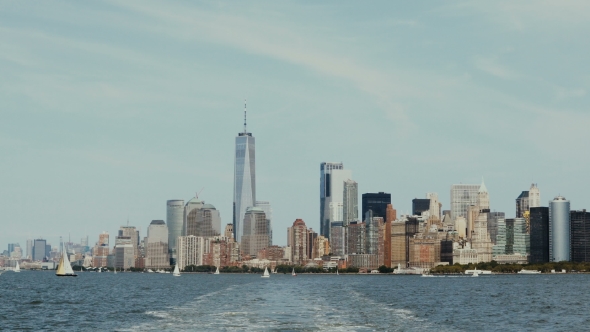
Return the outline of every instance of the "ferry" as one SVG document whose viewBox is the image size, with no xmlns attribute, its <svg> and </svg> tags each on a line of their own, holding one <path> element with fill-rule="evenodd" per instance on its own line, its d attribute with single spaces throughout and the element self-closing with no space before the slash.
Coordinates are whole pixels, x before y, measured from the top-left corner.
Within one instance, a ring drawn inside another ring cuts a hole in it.
<svg viewBox="0 0 590 332">
<path fill-rule="evenodd" d="M 479 275 L 489 275 L 493 274 L 492 271 L 488 270 L 480 270 L 474 269 L 476 270 L 466 270 L 465 273 L 467 275 L 472 275 L 476 273 Z"/>
<path fill-rule="evenodd" d="M 536 270 L 529 270 L 523 269 L 520 271 L 516 273 L 521 274 L 541 274 L 541 272 Z"/>
</svg>

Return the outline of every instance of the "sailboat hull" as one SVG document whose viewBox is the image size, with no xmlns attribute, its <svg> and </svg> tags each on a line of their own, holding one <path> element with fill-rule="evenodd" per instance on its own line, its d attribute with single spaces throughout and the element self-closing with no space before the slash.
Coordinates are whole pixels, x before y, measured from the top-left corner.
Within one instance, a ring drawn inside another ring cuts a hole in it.
<svg viewBox="0 0 590 332">
<path fill-rule="evenodd" d="M 65 275 L 57 275 L 56 273 L 56 276 L 61 277 L 75 277 L 79 276 L 77 274 Z"/>
</svg>

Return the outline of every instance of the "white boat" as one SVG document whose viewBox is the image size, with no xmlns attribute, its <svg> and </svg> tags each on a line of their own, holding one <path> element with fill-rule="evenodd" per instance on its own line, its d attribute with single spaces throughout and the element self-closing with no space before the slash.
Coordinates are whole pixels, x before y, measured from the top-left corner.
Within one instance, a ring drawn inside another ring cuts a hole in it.
<svg viewBox="0 0 590 332">
<path fill-rule="evenodd" d="M 117 269 L 115 267 L 114 269 L 114 274 L 118 273 L 117 272 Z"/>
<path fill-rule="evenodd" d="M 56 276 L 70 276 L 75 277 L 77 276 L 74 272 L 69 261 L 67 253 L 64 247 L 62 245 L 62 255 L 60 259 L 56 273 Z"/>
<path fill-rule="evenodd" d="M 180 276 L 180 272 L 178 266 L 178 264 L 176 264 L 175 267 L 173 274 L 173 276 L 178 277 Z"/>
<path fill-rule="evenodd" d="M 472 275 L 472 277 L 479 277 L 479 273 L 478 272 L 480 271 L 475 270 Z"/>
<path fill-rule="evenodd" d="M 541 272 L 536 270 L 530 270 L 522 269 L 522 270 L 517 273 L 520 274 L 541 274 Z"/>
<path fill-rule="evenodd" d="M 269 278 L 270 276 L 269 272 L 268 271 L 267 267 L 265 267 L 265 270 L 262 276 L 260 277 L 265 278 Z"/>
<path fill-rule="evenodd" d="M 149 273 L 153 273 L 154 271 L 150 269 L 148 269 L 147 272 Z"/>
<path fill-rule="evenodd" d="M 16 267 L 14 268 L 14 272 L 21 272 L 20 269 L 20 267 L 18 261 L 16 263 Z"/>
<path fill-rule="evenodd" d="M 473 270 L 466 270 L 465 273 L 466 275 L 475 274 L 473 273 L 478 273 L 480 275 L 491 275 L 492 273 L 492 271 L 490 270 L 479 270 L 475 269 Z"/>
<path fill-rule="evenodd" d="M 294 276 L 298 276 L 297 275 L 295 272 L 294 268 L 293 267 L 292 274 L 290 275 Z"/>
<path fill-rule="evenodd" d="M 421 275 L 421 277 L 434 277 L 434 276 L 428 273 L 424 273 L 424 271 Z"/>
<path fill-rule="evenodd" d="M 336 275 L 339 275 L 339 272 L 337 268 L 336 273 Z"/>
<path fill-rule="evenodd" d="M 216 272 L 215 270 L 214 274 L 220 274 L 219 267 L 217 267 Z"/>
</svg>

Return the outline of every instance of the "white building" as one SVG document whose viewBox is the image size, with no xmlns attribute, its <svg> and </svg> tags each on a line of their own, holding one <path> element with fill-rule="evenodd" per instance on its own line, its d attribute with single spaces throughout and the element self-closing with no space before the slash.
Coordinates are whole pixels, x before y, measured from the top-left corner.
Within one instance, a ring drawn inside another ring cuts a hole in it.
<svg viewBox="0 0 590 332">
<path fill-rule="evenodd" d="M 156 269 L 167 268 L 170 266 L 170 259 L 168 247 L 168 228 L 163 220 L 153 220 L 148 228 L 145 243 L 146 250 L 145 263 L 146 268 Z"/>
<path fill-rule="evenodd" d="M 203 264 L 203 255 L 209 252 L 209 239 L 207 238 L 190 235 L 191 236 L 179 236 L 177 243 L 177 263 L 180 269 L 184 269 L 186 266 L 193 265 L 198 266 Z"/>
</svg>

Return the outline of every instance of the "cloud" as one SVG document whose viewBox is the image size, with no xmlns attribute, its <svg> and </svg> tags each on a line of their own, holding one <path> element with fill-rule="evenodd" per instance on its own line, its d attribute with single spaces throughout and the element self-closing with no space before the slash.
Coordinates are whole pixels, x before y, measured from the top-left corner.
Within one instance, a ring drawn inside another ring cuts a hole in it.
<svg viewBox="0 0 590 332">
<path fill-rule="evenodd" d="M 568 89 L 563 87 L 557 87 L 556 90 L 556 96 L 558 100 L 563 100 L 573 98 L 577 98 L 585 96 L 587 93 L 585 89 L 581 88 Z"/>
<path fill-rule="evenodd" d="M 496 57 L 490 57 L 486 58 L 484 57 L 480 57 L 475 60 L 475 66 L 482 71 L 487 73 L 493 76 L 504 79 L 511 80 L 515 79 L 520 76 L 505 66 L 498 63 Z"/>
</svg>

